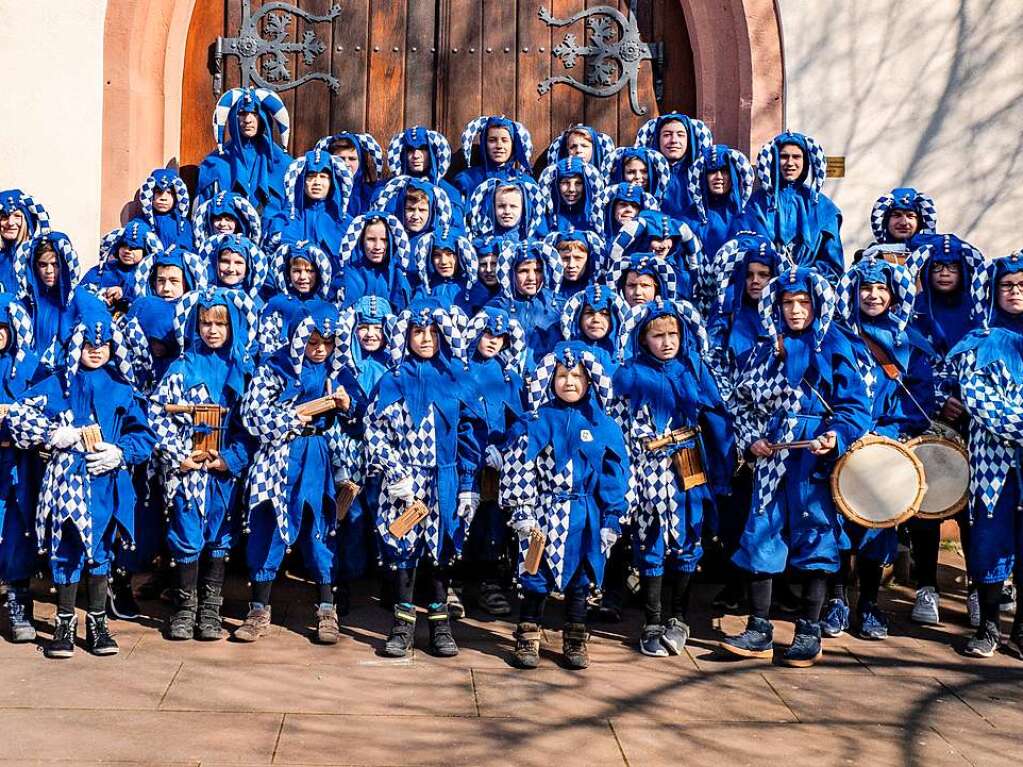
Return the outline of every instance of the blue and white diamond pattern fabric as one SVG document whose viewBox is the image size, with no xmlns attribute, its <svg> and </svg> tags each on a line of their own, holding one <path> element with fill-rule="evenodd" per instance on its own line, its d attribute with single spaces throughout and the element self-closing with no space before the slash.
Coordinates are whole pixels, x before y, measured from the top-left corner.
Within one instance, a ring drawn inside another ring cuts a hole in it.
<svg viewBox="0 0 1023 767">
<path fill-rule="evenodd" d="M 186 413 L 168 414 L 163 406 L 169 403 L 215 404 L 203 384 L 184 392 L 182 374 L 174 373 L 163 378 L 153 395 L 149 415 L 150 425 L 157 438 L 156 446 L 162 477 L 166 508 L 172 508 L 174 498 L 180 493 L 188 505 L 197 509 L 201 518 L 205 519 L 209 474 L 205 468 L 186 472 L 179 471 L 180 463 L 190 455 L 195 431 L 194 418 Z"/>
<path fill-rule="evenodd" d="M 250 100 L 267 111 L 276 124 L 279 144 L 286 150 L 290 134 L 290 118 L 284 103 L 278 95 L 270 90 L 262 88 L 233 88 L 224 93 L 220 98 L 214 110 L 212 120 L 214 137 L 217 144 L 218 152 L 222 154 L 225 137 L 225 130 L 230 111 L 237 101 L 245 98 Z"/>
<path fill-rule="evenodd" d="M 643 447 L 644 442 L 656 436 L 656 431 L 647 406 L 642 406 L 627 425 L 627 443 L 630 449 L 630 461 L 633 465 L 629 484 L 638 483 L 632 491 L 635 501 L 633 516 L 639 540 L 645 540 L 651 528 L 655 523 L 659 525 L 661 536 L 666 545 L 670 545 L 670 534 L 678 538 L 678 531 L 684 528 L 684 523 L 679 514 L 675 496 L 678 485 L 672 465 L 672 450 L 664 449 L 650 452 Z"/>
<path fill-rule="evenodd" d="M 226 197 L 230 194 L 231 203 L 241 223 L 245 225 L 251 240 L 255 243 L 261 242 L 262 234 L 262 221 L 258 212 L 249 200 L 240 195 L 226 192 L 220 192 L 212 197 L 198 204 L 193 210 L 192 219 L 196 250 L 201 253 L 206 241 L 218 234 L 212 230 L 212 222 L 207 222 L 208 213 L 213 204 L 222 205 Z"/>
<path fill-rule="evenodd" d="M 284 176 L 284 190 L 287 209 L 291 219 L 297 218 L 297 205 L 301 195 L 306 194 L 303 180 L 308 159 L 303 155 L 290 162 Z M 333 174 L 339 181 L 344 202 L 344 210 L 346 210 L 354 187 L 354 180 L 351 172 L 346 163 L 339 157 L 327 154 Z M 315 155 L 318 162 L 321 154 L 326 154 L 325 150 L 316 147 L 309 153 Z"/>
<path fill-rule="evenodd" d="M 460 143 L 467 168 L 472 166 L 472 147 L 478 135 L 485 127 L 491 116 L 483 115 L 475 118 L 467 124 L 460 137 Z M 531 133 L 522 123 L 506 118 L 502 115 L 496 116 L 507 119 L 514 124 L 516 132 L 522 143 L 526 158 L 531 161 L 533 147 Z"/>
<path fill-rule="evenodd" d="M 417 126 L 414 130 L 422 131 L 431 147 L 436 161 L 437 169 L 432 169 L 431 176 L 438 179 L 442 178 L 446 175 L 451 163 L 452 154 L 450 145 L 445 137 L 436 131 Z M 402 152 L 406 149 L 404 140 L 405 130 L 394 135 L 389 142 L 387 150 L 387 164 L 392 175 L 401 175 L 403 165 L 402 160 Z"/>
</svg>

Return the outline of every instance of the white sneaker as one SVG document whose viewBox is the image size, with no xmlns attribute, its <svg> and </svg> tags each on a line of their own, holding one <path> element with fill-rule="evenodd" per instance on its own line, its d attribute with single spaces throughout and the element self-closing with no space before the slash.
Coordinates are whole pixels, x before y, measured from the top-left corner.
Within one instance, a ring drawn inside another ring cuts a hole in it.
<svg viewBox="0 0 1023 767">
<path fill-rule="evenodd" d="M 970 626 L 976 628 L 980 626 L 981 618 L 978 590 L 974 589 L 968 593 L 966 604 Z"/>
<path fill-rule="evenodd" d="M 934 587 L 927 586 L 917 590 L 915 603 L 911 615 L 913 621 L 920 624 L 927 625 L 939 625 L 940 621 L 939 616 L 939 597 Z"/>
</svg>

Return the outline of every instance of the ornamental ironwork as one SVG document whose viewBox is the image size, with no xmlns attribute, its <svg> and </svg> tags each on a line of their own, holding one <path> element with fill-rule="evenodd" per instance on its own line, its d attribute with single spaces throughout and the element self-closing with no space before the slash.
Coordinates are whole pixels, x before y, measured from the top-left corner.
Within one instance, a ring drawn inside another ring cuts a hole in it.
<svg viewBox="0 0 1023 767">
<path fill-rule="evenodd" d="M 290 40 L 295 16 L 310 24 L 333 21 L 341 12 L 341 7 L 335 3 L 325 15 L 316 15 L 284 2 L 266 2 L 256 13 L 252 13 L 250 0 L 242 0 L 242 13 L 240 27 L 236 37 L 218 37 L 214 47 L 213 76 L 214 93 L 218 95 L 223 92 L 223 66 L 225 57 L 236 56 L 239 62 L 241 87 L 257 86 L 280 92 L 294 88 L 314 80 L 324 81 L 336 94 L 340 87 L 339 79 L 326 72 L 308 72 L 296 79 L 289 67 L 288 57 L 292 54 L 300 54 L 305 65 L 309 66 L 326 50 L 326 46 L 312 30 L 306 29 L 300 39 Z"/>
<path fill-rule="evenodd" d="M 580 44 L 576 34 L 568 32 L 562 43 L 553 48 L 552 53 L 568 70 L 574 68 L 580 56 L 586 60 L 584 82 L 567 75 L 549 77 L 537 85 L 540 95 L 547 94 L 555 84 L 566 84 L 594 97 L 612 97 L 627 86 L 631 110 L 638 115 L 644 115 L 649 111 L 647 107 L 639 104 L 638 87 L 639 68 L 642 61 L 658 62 L 661 54 L 659 43 L 646 43 L 641 38 L 636 17 L 631 8 L 626 16 L 615 7 L 604 5 L 592 7 L 563 19 L 555 18 L 545 6 L 539 9 L 539 18 L 550 27 L 565 27 L 585 19 L 589 37 L 588 44 Z"/>
</svg>

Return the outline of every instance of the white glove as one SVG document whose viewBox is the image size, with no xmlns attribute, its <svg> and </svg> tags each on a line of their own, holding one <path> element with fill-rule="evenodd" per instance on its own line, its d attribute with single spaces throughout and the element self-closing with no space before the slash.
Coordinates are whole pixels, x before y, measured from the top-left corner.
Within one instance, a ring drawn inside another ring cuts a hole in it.
<svg viewBox="0 0 1023 767">
<path fill-rule="evenodd" d="M 88 453 L 86 457 L 87 470 L 92 475 L 97 475 L 106 473 L 115 469 L 121 464 L 123 456 L 122 450 L 116 446 L 105 442 L 100 442 L 96 444 L 96 452 Z"/>
<path fill-rule="evenodd" d="M 511 526 L 520 538 L 525 538 L 529 536 L 531 530 L 537 527 L 536 520 L 530 517 L 528 517 L 511 522 Z"/>
<path fill-rule="evenodd" d="M 459 517 L 465 520 L 470 519 L 479 506 L 480 498 L 478 494 L 470 491 L 461 491 L 457 497 L 457 512 Z"/>
<path fill-rule="evenodd" d="M 56 427 L 52 432 L 49 440 L 50 444 L 54 449 L 61 450 L 69 449 L 79 441 L 80 431 L 78 428 L 67 425 Z"/>
<path fill-rule="evenodd" d="M 486 447 L 485 455 L 486 465 L 490 468 L 499 471 L 502 469 L 504 461 L 502 454 L 495 446 L 490 445 Z"/>
<path fill-rule="evenodd" d="M 413 480 L 409 475 L 399 480 L 387 484 L 385 488 L 388 496 L 391 501 L 402 500 L 406 502 L 410 502 L 414 499 Z"/>
<path fill-rule="evenodd" d="M 605 553 L 609 552 L 618 540 L 619 538 L 619 534 L 610 528 L 601 528 L 600 533 L 602 548 Z"/>
</svg>

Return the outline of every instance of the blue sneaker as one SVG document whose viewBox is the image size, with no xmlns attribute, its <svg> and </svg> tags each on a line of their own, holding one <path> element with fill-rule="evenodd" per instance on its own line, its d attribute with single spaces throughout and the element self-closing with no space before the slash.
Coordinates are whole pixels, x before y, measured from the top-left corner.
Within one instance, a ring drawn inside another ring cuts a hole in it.
<svg viewBox="0 0 1023 767">
<path fill-rule="evenodd" d="M 824 617 L 820 622 L 821 632 L 824 637 L 834 638 L 838 636 L 849 628 L 850 608 L 842 599 L 833 599 L 829 601 Z"/>
<path fill-rule="evenodd" d="M 796 624 L 796 628 L 792 645 L 785 651 L 782 657 L 782 663 L 787 666 L 801 668 L 813 666 L 822 656 L 821 632 L 819 624 L 810 622 L 800 618 Z"/>
<path fill-rule="evenodd" d="M 888 634 L 887 619 L 874 603 L 866 603 L 859 606 L 859 628 L 858 635 L 861 639 L 878 641 L 887 638 Z"/>
<path fill-rule="evenodd" d="M 721 644 L 722 649 L 734 655 L 746 657 L 769 658 L 773 657 L 773 626 L 770 621 L 766 619 L 749 616 L 746 629 L 739 635 L 725 637 Z"/>
</svg>

